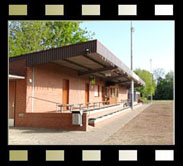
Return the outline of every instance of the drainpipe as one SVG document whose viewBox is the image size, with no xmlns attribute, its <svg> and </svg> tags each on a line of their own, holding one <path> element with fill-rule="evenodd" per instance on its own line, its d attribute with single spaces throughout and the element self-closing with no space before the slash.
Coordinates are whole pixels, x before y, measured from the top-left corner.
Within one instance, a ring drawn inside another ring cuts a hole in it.
<svg viewBox="0 0 183 166">
<path fill-rule="evenodd" d="M 34 66 L 32 66 L 32 103 L 31 112 L 34 112 Z"/>
</svg>

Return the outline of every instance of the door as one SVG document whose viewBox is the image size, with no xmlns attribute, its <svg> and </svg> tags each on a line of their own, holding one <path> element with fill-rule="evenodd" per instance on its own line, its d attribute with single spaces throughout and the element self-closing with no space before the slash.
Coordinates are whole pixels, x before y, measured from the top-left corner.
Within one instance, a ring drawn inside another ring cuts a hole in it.
<svg viewBox="0 0 183 166">
<path fill-rule="evenodd" d="M 9 115 L 8 122 L 9 126 L 14 126 L 14 122 L 15 108 L 15 90 L 16 82 L 14 81 L 10 81 L 9 84 Z"/>
<path fill-rule="evenodd" d="M 89 101 L 89 84 L 87 84 L 89 83 L 85 84 L 85 106 Z"/>
<path fill-rule="evenodd" d="M 63 88 L 62 101 L 63 104 L 69 104 L 69 80 L 63 80 Z M 68 108 L 69 107 L 64 107 L 63 110 L 67 110 Z"/>
<path fill-rule="evenodd" d="M 105 101 L 105 88 L 106 87 L 102 86 L 102 101 Z"/>
<path fill-rule="evenodd" d="M 118 88 L 113 86 L 114 87 L 110 87 L 110 96 L 109 101 L 110 99 L 110 104 L 117 104 L 118 98 Z"/>
</svg>

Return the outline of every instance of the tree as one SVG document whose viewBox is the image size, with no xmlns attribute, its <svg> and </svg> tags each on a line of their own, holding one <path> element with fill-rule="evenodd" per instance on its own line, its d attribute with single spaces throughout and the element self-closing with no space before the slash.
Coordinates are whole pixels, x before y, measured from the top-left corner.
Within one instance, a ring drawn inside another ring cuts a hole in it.
<svg viewBox="0 0 183 166">
<path fill-rule="evenodd" d="M 166 77 L 167 83 L 167 92 L 168 96 L 167 94 L 169 100 L 172 100 L 173 98 L 173 71 L 171 71 L 167 73 L 165 79 Z"/>
<path fill-rule="evenodd" d="M 164 78 L 165 74 L 165 70 L 162 68 L 158 68 L 154 70 L 153 71 L 153 77 L 156 81 L 157 82 L 159 78 Z"/>
<path fill-rule="evenodd" d="M 140 69 L 136 69 L 134 72 L 145 82 L 145 86 L 141 87 L 134 88 L 136 89 L 136 90 L 141 92 L 142 96 L 142 97 L 146 97 L 146 98 L 152 94 L 153 96 L 155 93 L 156 85 L 154 79 L 153 81 L 153 77 L 152 74 L 148 71 Z"/>
<path fill-rule="evenodd" d="M 165 78 L 163 78 L 159 77 L 157 81 L 157 88 L 155 94 L 154 99 L 161 100 L 172 100 L 173 98 L 173 72 L 171 71 L 169 72 L 165 75 Z"/>
<path fill-rule="evenodd" d="M 89 32 L 86 28 L 81 30 L 80 26 L 81 22 L 72 22 L 50 21 L 10 21 L 9 24 L 9 55 L 10 57 L 19 55 L 33 52 L 47 49 L 52 48 L 59 47 L 80 42 L 83 42 L 92 39 L 94 33 Z"/>
</svg>

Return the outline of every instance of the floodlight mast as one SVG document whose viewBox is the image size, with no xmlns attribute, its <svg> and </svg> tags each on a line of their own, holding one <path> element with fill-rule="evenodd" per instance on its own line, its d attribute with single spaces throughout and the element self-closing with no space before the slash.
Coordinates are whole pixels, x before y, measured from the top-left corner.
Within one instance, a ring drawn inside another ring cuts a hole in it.
<svg viewBox="0 0 183 166">
<path fill-rule="evenodd" d="M 134 30 L 133 25 L 131 20 L 131 69 L 133 73 L 133 34 Z M 133 111 L 134 107 L 133 109 L 134 105 L 134 81 L 132 78 L 131 85 L 131 108 Z"/>
</svg>

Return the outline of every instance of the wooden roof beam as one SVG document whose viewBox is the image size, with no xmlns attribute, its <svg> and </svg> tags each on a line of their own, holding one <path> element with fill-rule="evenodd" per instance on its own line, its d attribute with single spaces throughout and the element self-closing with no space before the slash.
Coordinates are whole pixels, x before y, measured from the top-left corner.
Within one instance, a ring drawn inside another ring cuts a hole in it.
<svg viewBox="0 0 183 166">
<path fill-rule="evenodd" d="M 102 63 L 94 59 L 87 55 L 82 56 L 100 65 L 104 67 L 105 67 L 107 66 Z"/>
<path fill-rule="evenodd" d="M 80 76 L 91 74 L 98 73 L 100 72 L 112 70 L 117 68 L 118 67 L 114 67 L 110 66 L 110 67 L 101 68 L 97 69 L 84 72 L 80 72 L 79 75 Z"/>
</svg>

